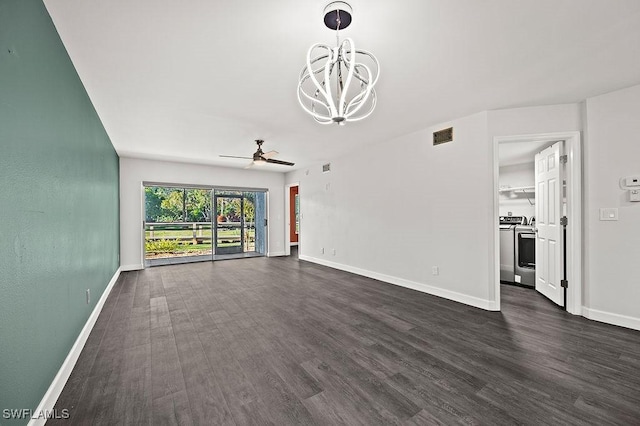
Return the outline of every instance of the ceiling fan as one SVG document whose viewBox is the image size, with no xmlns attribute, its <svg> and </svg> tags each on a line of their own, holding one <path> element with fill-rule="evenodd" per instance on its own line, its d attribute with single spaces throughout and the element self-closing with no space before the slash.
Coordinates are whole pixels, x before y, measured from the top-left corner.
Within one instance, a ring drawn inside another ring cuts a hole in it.
<svg viewBox="0 0 640 426">
<path fill-rule="evenodd" d="M 293 166 L 295 163 L 279 160 L 271 158 L 279 153 L 276 151 L 271 151 L 264 153 L 262 149 L 263 140 L 258 139 L 254 141 L 259 145 L 257 150 L 252 157 L 247 157 L 224 155 L 220 155 L 220 157 L 229 158 L 234 158 L 249 159 L 254 160 L 245 168 L 248 168 L 254 165 L 259 165 L 267 163 L 283 165 L 289 166 Z"/>
</svg>

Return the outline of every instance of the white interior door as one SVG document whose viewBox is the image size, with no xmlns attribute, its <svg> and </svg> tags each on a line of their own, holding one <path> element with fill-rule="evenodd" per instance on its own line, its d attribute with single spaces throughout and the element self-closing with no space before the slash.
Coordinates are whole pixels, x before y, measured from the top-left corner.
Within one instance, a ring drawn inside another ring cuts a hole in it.
<svg viewBox="0 0 640 426">
<path fill-rule="evenodd" d="M 536 257 L 535 286 L 536 290 L 560 306 L 564 306 L 564 290 L 561 284 L 563 269 L 563 228 L 561 224 L 562 202 L 562 169 L 560 159 L 564 142 L 560 141 L 542 151 L 535 158 L 536 194 L 535 198 L 536 226 L 537 233 L 536 238 Z"/>
</svg>

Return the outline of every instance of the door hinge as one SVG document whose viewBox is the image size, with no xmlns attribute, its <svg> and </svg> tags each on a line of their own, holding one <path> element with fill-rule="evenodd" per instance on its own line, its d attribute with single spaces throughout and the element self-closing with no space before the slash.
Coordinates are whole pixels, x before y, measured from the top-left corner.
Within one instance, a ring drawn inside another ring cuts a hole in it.
<svg viewBox="0 0 640 426">
<path fill-rule="evenodd" d="M 264 221 L 264 226 L 266 227 L 268 224 L 268 219 L 265 218 Z"/>
<path fill-rule="evenodd" d="M 561 226 L 565 226 L 565 228 L 568 224 L 568 218 L 565 216 L 563 216 L 560 220 L 560 222 Z"/>
<path fill-rule="evenodd" d="M 566 155 L 561 155 L 560 158 L 560 163 L 565 164 L 568 162 L 568 156 Z"/>
<path fill-rule="evenodd" d="M 561 282 L 561 287 L 564 288 L 568 288 L 568 281 L 564 279 L 562 279 Z"/>
</svg>

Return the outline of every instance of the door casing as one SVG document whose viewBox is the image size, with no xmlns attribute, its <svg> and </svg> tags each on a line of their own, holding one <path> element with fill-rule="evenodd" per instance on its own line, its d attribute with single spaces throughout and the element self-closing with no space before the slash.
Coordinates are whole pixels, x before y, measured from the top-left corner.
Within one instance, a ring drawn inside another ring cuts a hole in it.
<svg viewBox="0 0 640 426">
<path fill-rule="evenodd" d="M 493 254 L 490 258 L 489 273 L 489 292 L 490 310 L 500 311 L 499 249 L 499 226 L 498 222 L 499 210 L 499 145 L 506 143 L 518 143 L 565 140 L 565 155 L 567 155 L 566 173 L 567 187 L 567 215 L 568 219 L 567 232 L 567 279 L 569 283 L 567 291 L 567 312 L 576 315 L 582 315 L 583 272 L 582 249 L 582 144 L 580 132 L 576 131 L 566 132 L 505 136 L 493 137 L 493 197 L 494 205 L 491 220 L 491 229 L 493 233 Z"/>
<path fill-rule="evenodd" d="M 290 218 L 288 214 L 285 214 L 285 253 L 287 257 L 291 254 L 290 235 Z M 300 182 L 296 182 L 285 185 L 285 212 L 289 211 L 291 201 L 290 198 L 290 188 L 296 186 L 298 187 L 298 193 L 300 198 Z M 300 211 L 300 220 L 298 240 L 298 253 L 301 253 L 301 248 L 302 240 L 301 242 L 302 227 L 303 217 Z"/>
</svg>

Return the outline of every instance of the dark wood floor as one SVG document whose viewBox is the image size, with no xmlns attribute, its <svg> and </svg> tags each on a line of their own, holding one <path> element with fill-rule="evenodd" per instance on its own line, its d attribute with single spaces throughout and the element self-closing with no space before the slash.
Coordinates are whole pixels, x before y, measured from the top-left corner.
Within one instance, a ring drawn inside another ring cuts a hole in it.
<svg viewBox="0 0 640 426">
<path fill-rule="evenodd" d="M 197 424 L 201 425 L 396 424 L 416 425 L 437 424 L 640 424 L 640 333 L 571 316 L 553 306 L 532 290 L 503 285 L 503 312 L 489 312 L 351 274 L 288 258 L 247 259 L 160 267 L 120 275 L 56 407 L 70 409 L 71 421 L 51 421 L 47 424 Z"/>
</svg>

